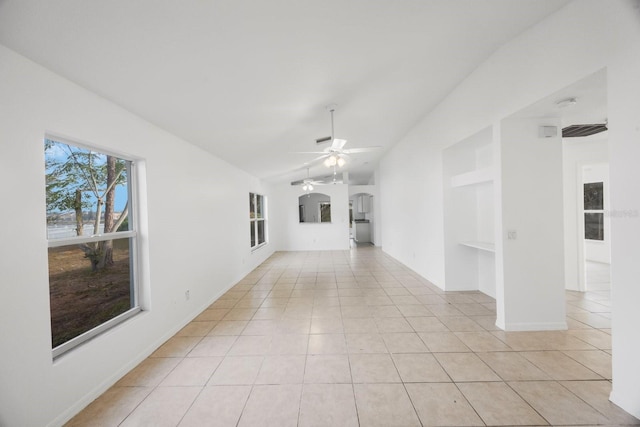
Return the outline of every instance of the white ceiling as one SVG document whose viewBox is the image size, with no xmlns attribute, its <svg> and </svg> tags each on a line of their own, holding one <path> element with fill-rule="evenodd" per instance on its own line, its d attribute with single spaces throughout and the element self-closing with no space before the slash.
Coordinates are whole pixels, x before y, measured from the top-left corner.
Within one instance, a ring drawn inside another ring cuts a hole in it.
<svg viewBox="0 0 640 427">
<path fill-rule="evenodd" d="M 331 134 L 327 104 L 336 103 L 335 136 L 349 140 L 346 149 L 376 145 L 388 148 L 405 135 L 417 122 L 498 47 L 566 4 L 568 0 L 253 0 L 179 0 L 169 1 L 144 0 L 0 0 L 0 43 L 196 145 L 263 179 L 304 178 L 303 163 L 315 157 L 294 152 L 317 150 L 315 139 Z M 347 168 L 351 178 L 366 179 L 385 150 L 370 154 L 358 154 Z"/>
</svg>

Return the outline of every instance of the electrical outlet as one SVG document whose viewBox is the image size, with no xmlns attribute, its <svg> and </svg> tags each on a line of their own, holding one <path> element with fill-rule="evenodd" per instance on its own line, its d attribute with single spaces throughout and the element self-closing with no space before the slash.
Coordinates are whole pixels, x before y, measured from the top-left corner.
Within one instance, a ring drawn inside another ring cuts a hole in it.
<svg viewBox="0 0 640 427">
<path fill-rule="evenodd" d="M 510 240 L 516 240 L 517 238 L 517 231 L 515 230 L 508 230 L 507 233 L 507 239 Z"/>
<path fill-rule="evenodd" d="M 187 290 L 185 292 L 185 300 L 189 300 L 190 298 L 190 292 L 191 291 Z"/>
</svg>

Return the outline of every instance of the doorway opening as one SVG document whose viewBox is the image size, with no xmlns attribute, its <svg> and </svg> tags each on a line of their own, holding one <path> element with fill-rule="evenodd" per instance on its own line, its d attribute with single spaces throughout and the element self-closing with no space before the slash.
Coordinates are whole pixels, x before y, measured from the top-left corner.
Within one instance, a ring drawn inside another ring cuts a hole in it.
<svg viewBox="0 0 640 427">
<path fill-rule="evenodd" d="M 351 238 L 357 243 L 364 244 L 362 243 L 370 244 L 374 243 L 374 213 L 373 204 L 374 195 L 369 193 L 358 193 L 350 195 L 350 222 Z"/>
</svg>

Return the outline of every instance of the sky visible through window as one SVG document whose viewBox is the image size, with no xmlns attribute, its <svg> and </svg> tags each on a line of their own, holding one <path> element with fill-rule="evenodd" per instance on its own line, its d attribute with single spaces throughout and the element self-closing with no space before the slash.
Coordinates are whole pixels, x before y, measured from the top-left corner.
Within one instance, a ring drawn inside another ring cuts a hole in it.
<svg viewBox="0 0 640 427">
<path fill-rule="evenodd" d="M 105 200 L 107 189 L 106 182 L 107 158 L 105 154 L 46 138 L 44 142 L 45 154 L 45 166 L 47 199 L 46 203 L 48 232 L 49 239 L 56 238 L 72 237 L 78 228 L 70 218 L 76 215 L 77 205 L 81 203 L 83 222 L 88 225 L 82 234 L 87 235 L 94 234 L 92 223 L 96 216 L 98 204 L 98 197 L 102 198 L 100 211 L 102 219 L 104 218 Z M 128 198 L 126 161 L 116 158 L 118 179 L 114 188 L 114 207 L 113 212 L 117 214 L 122 213 L 127 207 Z"/>
</svg>

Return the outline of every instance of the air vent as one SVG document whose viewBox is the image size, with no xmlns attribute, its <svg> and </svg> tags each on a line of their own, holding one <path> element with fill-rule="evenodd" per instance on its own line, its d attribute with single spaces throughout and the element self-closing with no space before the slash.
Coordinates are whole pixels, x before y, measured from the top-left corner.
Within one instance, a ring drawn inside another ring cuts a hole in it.
<svg viewBox="0 0 640 427">
<path fill-rule="evenodd" d="M 608 129 L 606 124 L 582 124 L 578 125 L 574 125 L 563 128 L 562 133 L 562 138 L 580 137 L 584 137 L 596 134 L 602 132 L 607 131 Z"/>
<path fill-rule="evenodd" d="M 316 144 L 321 144 L 332 140 L 332 138 L 331 136 L 327 136 L 327 137 L 320 138 L 315 140 L 316 142 Z"/>
</svg>

